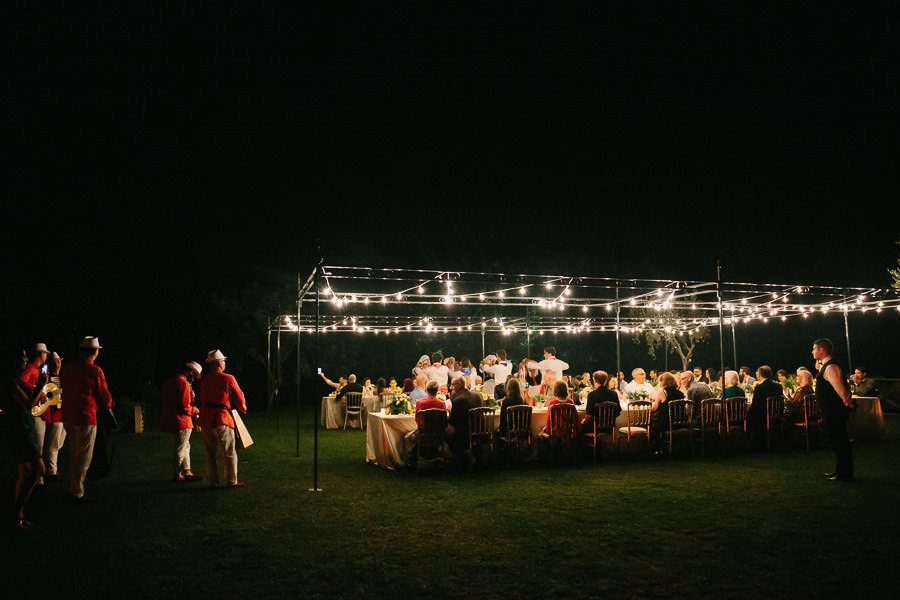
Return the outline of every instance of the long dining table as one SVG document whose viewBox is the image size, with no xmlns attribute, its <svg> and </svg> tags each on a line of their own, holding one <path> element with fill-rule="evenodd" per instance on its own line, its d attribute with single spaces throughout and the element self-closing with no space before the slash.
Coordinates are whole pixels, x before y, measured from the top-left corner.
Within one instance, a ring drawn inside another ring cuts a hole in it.
<svg viewBox="0 0 900 600">
<path fill-rule="evenodd" d="M 378 411 L 368 412 L 367 420 L 366 447 L 366 462 L 388 469 L 397 470 L 408 464 L 410 453 L 404 442 L 405 436 L 417 428 L 414 414 L 394 415 L 385 414 Z M 546 425 L 548 413 L 548 408 L 535 407 L 532 412 L 532 432 L 534 439 L 541 433 Z M 494 410 L 494 430 L 498 431 L 500 422 L 500 411 L 499 407 Z M 576 406 L 580 419 L 584 417 L 585 405 Z"/>
</svg>

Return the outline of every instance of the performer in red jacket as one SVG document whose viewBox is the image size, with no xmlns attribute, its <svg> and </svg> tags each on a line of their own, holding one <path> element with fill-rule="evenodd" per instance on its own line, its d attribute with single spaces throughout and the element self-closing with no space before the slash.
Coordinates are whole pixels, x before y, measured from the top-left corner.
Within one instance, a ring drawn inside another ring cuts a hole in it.
<svg viewBox="0 0 900 600">
<path fill-rule="evenodd" d="M 237 481 L 237 456 L 235 444 L 235 423 L 231 413 L 233 408 L 240 413 L 246 413 L 247 409 L 244 395 L 233 376 L 224 372 L 226 357 L 218 350 L 208 352 L 207 363 L 210 372 L 201 379 L 200 388 L 200 411 L 199 424 L 204 443 L 207 473 L 212 487 L 218 486 L 219 478 L 217 455 L 221 451 L 223 457 L 224 477 L 226 485 L 230 487 L 244 486 L 244 482 Z"/>
<path fill-rule="evenodd" d="M 201 375 L 202 367 L 197 363 L 192 361 L 185 364 L 182 371 L 168 379 L 163 385 L 161 401 L 160 420 L 160 430 L 173 435 L 173 473 L 175 481 L 199 481 L 201 477 L 192 473 L 190 454 L 190 437 L 193 427 L 193 418 L 199 415 L 199 410 L 194 404 L 194 392 L 190 384 Z"/>
</svg>

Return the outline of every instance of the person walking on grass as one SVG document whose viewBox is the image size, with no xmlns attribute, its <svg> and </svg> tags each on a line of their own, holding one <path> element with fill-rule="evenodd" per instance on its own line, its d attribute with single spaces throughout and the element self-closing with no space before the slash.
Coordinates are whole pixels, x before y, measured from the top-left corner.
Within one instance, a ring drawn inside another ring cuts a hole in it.
<svg viewBox="0 0 900 600">
<path fill-rule="evenodd" d="M 199 423 L 202 433 L 205 451 L 207 475 L 210 487 L 218 487 L 220 480 L 218 465 L 218 455 L 222 454 L 225 484 L 229 487 L 239 487 L 246 484 L 238 480 L 237 470 L 238 466 L 236 447 L 235 422 L 231 412 L 233 408 L 240 413 L 247 413 L 247 408 L 244 395 L 233 376 L 224 372 L 226 357 L 218 349 L 208 352 L 207 363 L 210 372 L 201 379 L 200 388 L 200 412 Z"/>
</svg>

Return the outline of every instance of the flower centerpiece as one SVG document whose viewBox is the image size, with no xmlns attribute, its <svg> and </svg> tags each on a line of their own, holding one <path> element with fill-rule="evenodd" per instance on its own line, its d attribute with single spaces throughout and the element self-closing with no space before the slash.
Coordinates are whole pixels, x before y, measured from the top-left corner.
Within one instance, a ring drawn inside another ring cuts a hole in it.
<svg viewBox="0 0 900 600">
<path fill-rule="evenodd" d="M 630 402 L 645 401 L 649 401 L 649 393 L 643 389 L 638 390 L 634 390 L 626 392 L 626 400 Z"/>
<path fill-rule="evenodd" d="M 483 406 L 493 408 L 499 406 L 498 402 L 493 395 L 484 394 L 482 393 Z"/>
<path fill-rule="evenodd" d="M 386 408 L 387 414 L 396 415 L 408 414 L 412 412 L 409 398 L 405 395 L 397 395 L 395 394 L 392 400 L 388 402 Z"/>
<path fill-rule="evenodd" d="M 536 407 L 544 407 L 551 397 L 547 394 L 542 394 L 538 393 L 536 394 L 529 395 L 530 401 L 531 399 Z"/>
</svg>

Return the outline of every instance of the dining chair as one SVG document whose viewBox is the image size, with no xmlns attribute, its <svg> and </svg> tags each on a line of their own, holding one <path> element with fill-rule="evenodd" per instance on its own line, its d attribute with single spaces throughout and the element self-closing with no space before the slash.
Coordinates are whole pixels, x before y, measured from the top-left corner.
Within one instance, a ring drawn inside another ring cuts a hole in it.
<svg viewBox="0 0 900 600">
<path fill-rule="evenodd" d="M 393 401 L 393 394 L 381 394 L 379 397 L 378 406 L 375 407 L 376 411 L 378 411 L 387 406 Z"/>
<path fill-rule="evenodd" d="M 729 448 L 732 442 L 732 431 L 740 431 L 743 436 L 743 440 L 746 441 L 747 429 L 747 415 L 748 405 L 746 396 L 736 396 L 723 400 L 724 432 Z"/>
<path fill-rule="evenodd" d="M 493 428 L 495 411 L 491 408 L 485 407 L 475 407 L 469 409 L 468 413 L 469 433 L 469 470 L 471 473 L 473 462 L 472 457 L 474 457 L 473 450 L 483 445 L 487 445 L 492 459 L 493 455 Z"/>
<path fill-rule="evenodd" d="M 650 424 L 652 416 L 652 402 L 642 400 L 640 401 L 630 401 L 626 408 L 627 422 L 626 426 L 619 428 L 619 434 L 626 434 L 626 443 L 630 452 L 631 438 L 634 436 L 641 436 L 646 437 L 648 444 L 648 450 L 650 449 L 649 436 Z"/>
<path fill-rule="evenodd" d="M 793 423 L 793 427 L 800 430 L 805 438 L 807 451 L 810 451 L 810 434 L 812 429 L 818 430 L 819 424 L 819 412 L 816 394 L 808 394 L 803 397 L 802 403 L 803 407 L 803 420 Z"/>
<path fill-rule="evenodd" d="M 417 433 L 418 457 L 426 459 L 434 459 L 442 456 L 445 446 L 445 431 L 447 426 L 448 418 L 446 410 L 438 408 L 420 410 L 417 416 L 421 424 Z"/>
<path fill-rule="evenodd" d="M 783 394 L 781 395 L 766 397 L 766 437 L 767 451 L 771 451 L 771 441 L 773 434 L 776 430 L 780 432 L 783 439 L 784 429 L 784 405 L 785 399 Z"/>
<path fill-rule="evenodd" d="M 552 465 L 553 450 L 557 447 L 569 448 L 573 455 L 573 463 L 578 454 L 570 447 L 577 440 L 578 432 L 578 416 L 577 409 L 574 404 L 560 403 L 549 407 L 547 425 L 541 434 L 541 438 L 548 444 L 548 457 Z"/>
<path fill-rule="evenodd" d="M 500 439 L 508 454 L 514 445 L 518 455 L 521 455 L 521 448 L 523 445 L 530 450 L 532 443 L 532 419 L 533 407 L 526 405 L 515 405 L 507 408 L 505 413 L 506 419 L 506 429 L 505 436 Z"/>
<path fill-rule="evenodd" d="M 360 429 L 365 430 L 365 424 L 362 418 L 362 398 L 363 394 L 360 392 L 349 392 L 344 395 L 346 402 L 346 409 L 343 429 L 346 430 L 348 420 L 352 415 L 358 418 L 360 425 Z"/>
<path fill-rule="evenodd" d="M 604 437 L 611 437 L 615 449 L 616 443 L 616 429 L 615 424 L 617 403 L 613 402 L 603 402 L 598 405 L 598 414 L 592 418 L 592 430 L 583 434 L 584 438 L 586 444 L 592 446 L 593 464 L 596 464 L 598 445 L 599 447 Z"/>
<path fill-rule="evenodd" d="M 699 423 L 695 422 L 693 432 L 695 436 L 699 434 L 701 442 L 701 457 L 705 457 L 706 438 L 707 434 L 715 434 L 717 440 L 721 437 L 722 427 L 722 401 L 716 398 L 701 399 L 700 406 L 700 419 Z"/>
<path fill-rule="evenodd" d="M 667 402 L 669 428 L 663 432 L 663 438 L 667 435 L 669 439 L 668 448 L 668 456 L 672 459 L 673 451 L 673 444 L 676 433 L 686 433 L 691 445 L 692 456 L 695 456 L 693 437 L 691 430 L 693 424 L 692 417 L 692 413 L 693 403 L 687 400 L 681 399 Z"/>
</svg>

